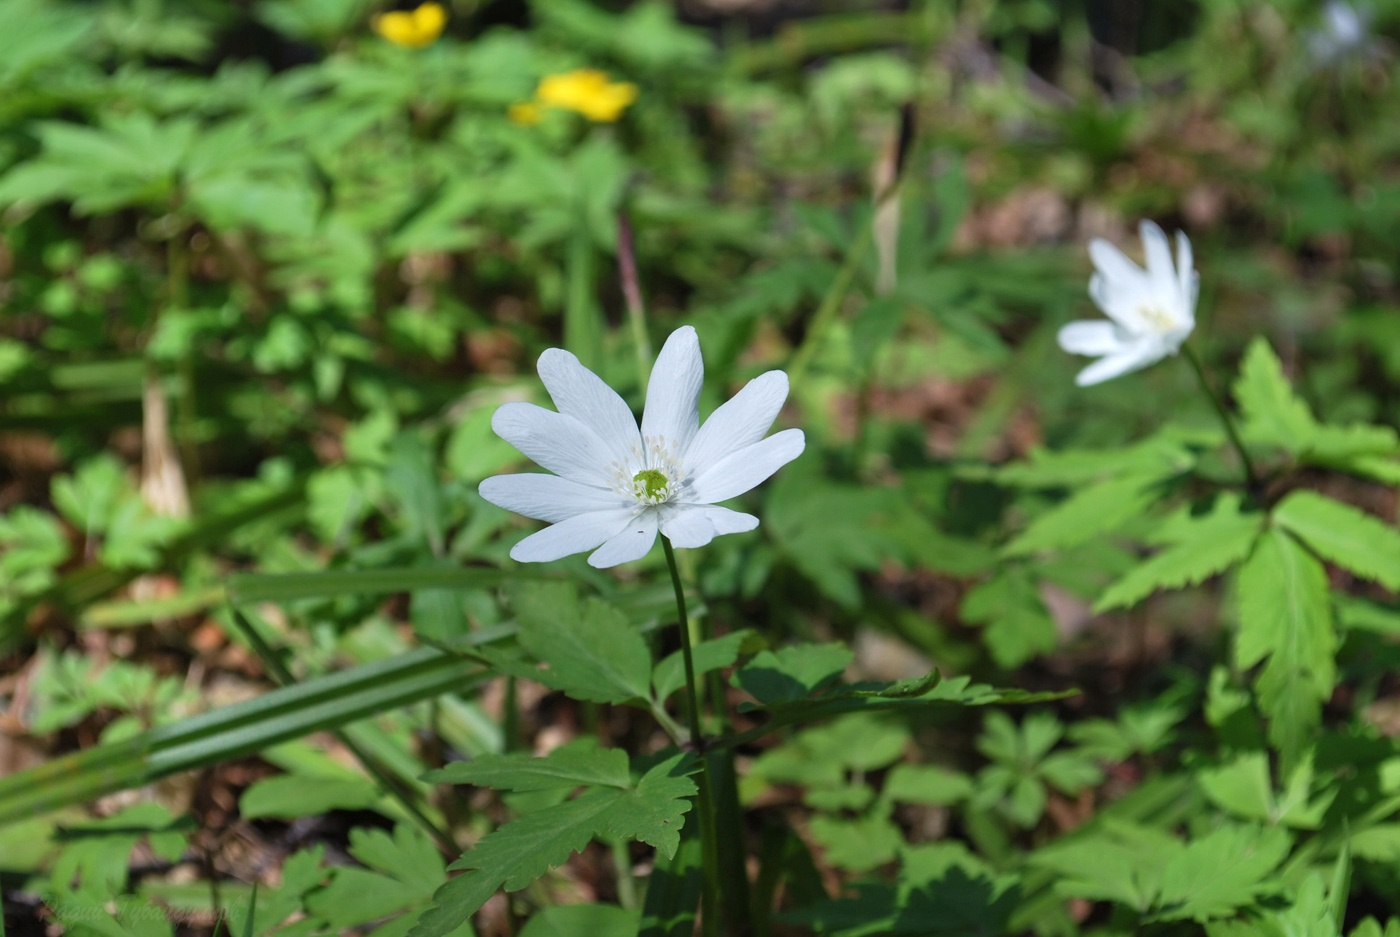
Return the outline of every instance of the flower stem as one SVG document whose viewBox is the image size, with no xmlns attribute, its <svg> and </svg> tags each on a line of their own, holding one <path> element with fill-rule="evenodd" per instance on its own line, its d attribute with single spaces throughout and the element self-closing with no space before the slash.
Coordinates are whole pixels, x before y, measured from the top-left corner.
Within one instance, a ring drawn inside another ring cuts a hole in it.
<svg viewBox="0 0 1400 937">
<path fill-rule="evenodd" d="M 1245 481 L 1246 489 L 1253 492 L 1257 484 L 1257 477 L 1251 460 L 1233 421 L 1217 394 L 1212 389 L 1199 358 L 1189 344 L 1182 344 L 1182 351 L 1193 370 L 1202 390 L 1210 401 L 1226 430 L 1229 439 L 1240 456 L 1246 475 Z"/>
<path fill-rule="evenodd" d="M 684 592 L 673 549 L 669 540 L 663 534 L 661 538 L 671 577 L 676 599 L 686 682 L 688 719 L 692 745 L 700 757 L 700 770 L 698 778 L 697 808 L 702 844 L 702 884 L 701 915 L 702 933 L 707 937 L 717 937 L 719 916 L 718 873 L 718 847 L 711 786 L 703 736 L 700 727 L 700 704 L 695 676 L 690 631 Z"/>
</svg>

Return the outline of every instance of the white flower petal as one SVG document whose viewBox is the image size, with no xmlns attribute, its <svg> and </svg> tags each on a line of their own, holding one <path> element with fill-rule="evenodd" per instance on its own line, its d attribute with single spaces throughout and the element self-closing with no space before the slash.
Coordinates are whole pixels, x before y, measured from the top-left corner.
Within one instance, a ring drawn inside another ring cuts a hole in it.
<svg viewBox="0 0 1400 937">
<path fill-rule="evenodd" d="M 1089 245 L 1090 257 L 1096 269 L 1103 277 L 1120 285 L 1136 284 L 1146 286 L 1147 273 L 1129 258 L 1116 246 L 1103 238 L 1093 238 Z"/>
<path fill-rule="evenodd" d="M 658 528 L 658 518 L 656 510 L 646 510 L 631 519 L 625 527 L 605 542 L 589 556 L 588 561 L 591 566 L 602 569 L 641 559 L 648 553 L 654 544 Z"/>
<path fill-rule="evenodd" d="M 1080 387 L 1094 385 L 1140 369 L 1165 357 L 1170 351 L 1163 343 L 1156 341 L 1143 341 L 1118 353 L 1104 357 L 1090 365 L 1077 375 L 1076 384 Z"/>
<path fill-rule="evenodd" d="M 1074 354 L 1097 356 L 1108 355 L 1120 350 L 1125 346 L 1125 333 L 1112 322 L 1103 320 L 1071 322 L 1062 327 L 1057 334 L 1058 343 L 1064 351 Z"/>
<path fill-rule="evenodd" d="M 632 508 L 580 514 L 546 528 L 520 541 L 510 552 L 511 558 L 521 562 L 548 562 L 574 554 L 589 551 L 609 540 L 628 527 L 636 511 Z"/>
<path fill-rule="evenodd" d="M 714 505 L 698 505 L 684 504 L 662 516 L 660 531 L 676 548 L 694 548 L 706 545 L 717 535 L 746 532 L 755 529 L 759 523 L 758 517 Z"/>
<path fill-rule="evenodd" d="M 1193 255 L 1191 243 L 1184 232 L 1177 231 L 1177 279 L 1184 307 L 1183 313 L 1185 319 L 1194 325 L 1194 314 L 1199 292 L 1199 275 L 1193 266 Z"/>
<path fill-rule="evenodd" d="M 1143 244 L 1151 290 L 1157 308 L 1173 314 L 1179 307 L 1173 298 L 1179 296 L 1177 272 L 1172 260 L 1170 244 L 1163 230 L 1155 223 L 1149 220 L 1140 222 L 1140 236 Z"/>
<path fill-rule="evenodd" d="M 644 438 L 663 438 L 674 447 L 676 453 L 684 453 L 698 428 L 698 400 L 703 382 L 703 365 L 697 334 L 692 326 L 683 326 L 672 333 L 664 345 L 653 368 L 648 386 L 641 431 Z"/>
<path fill-rule="evenodd" d="M 1089 293 L 1097 307 L 1130 333 L 1138 333 L 1150 328 L 1140 310 L 1153 304 L 1143 275 L 1131 281 L 1112 280 L 1098 272 L 1090 278 Z"/>
<path fill-rule="evenodd" d="M 500 406 L 492 417 L 492 428 L 500 436 L 536 463 L 560 476 L 588 485 L 608 488 L 612 483 L 612 475 L 608 468 L 613 461 L 611 451 L 593 431 L 573 417 L 523 402 L 510 402 Z"/>
<path fill-rule="evenodd" d="M 593 431 L 611 452 L 614 459 L 625 465 L 640 442 L 636 419 L 623 399 L 599 377 L 581 363 L 576 356 L 562 349 L 553 348 L 541 353 L 538 364 L 538 372 L 559 412 L 572 416 Z"/>
<path fill-rule="evenodd" d="M 771 427 L 788 394 L 789 387 L 787 375 L 781 371 L 770 371 L 752 380 L 733 397 L 713 412 L 699 429 L 686 452 L 684 461 L 692 473 L 701 474 L 710 465 L 731 453 L 761 440 Z"/>
<path fill-rule="evenodd" d="M 800 429 L 788 429 L 734 452 L 713 464 L 692 481 L 684 496 L 686 502 L 713 503 L 729 499 L 748 491 L 764 481 L 780 468 L 800 455 L 805 447 L 805 436 Z"/>
<path fill-rule="evenodd" d="M 628 501 L 612 490 L 582 484 L 554 475 L 534 473 L 495 476 L 485 479 L 479 486 L 479 492 L 484 499 L 500 507 L 531 518 L 552 522 L 558 522 L 583 513 L 613 510 L 629 507 Z"/>
</svg>

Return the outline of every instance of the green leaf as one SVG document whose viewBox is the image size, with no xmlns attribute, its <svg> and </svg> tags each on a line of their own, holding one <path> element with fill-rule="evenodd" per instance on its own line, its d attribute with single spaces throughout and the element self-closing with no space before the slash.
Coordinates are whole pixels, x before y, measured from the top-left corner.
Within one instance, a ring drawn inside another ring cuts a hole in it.
<svg viewBox="0 0 1400 937">
<path fill-rule="evenodd" d="M 1287 855 L 1290 848 L 1290 837 L 1280 828 L 1224 827 L 1191 844 L 1164 866 L 1160 893 L 1154 905 L 1156 920 L 1177 920 L 1189 918 L 1198 922 L 1231 914 L 1237 909 L 1252 904 L 1260 892 L 1278 886 L 1270 881 L 1271 875 Z"/>
<path fill-rule="evenodd" d="M 239 815 L 249 819 L 265 817 L 290 818 L 322 815 L 334 809 L 361 809 L 373 806 L 381 797 L 375 784 L 367 779 L 311 777 L 300 773 L 266 778 L 255 783 L 244 792 L 239 800 Z"/>
<path fill-rule="evenodd" d="M 698 788 L 689 776 L 700 769 L 699 760 L 689 753 L 674 756 L 650 769 L 632 790 L 593 789 L 573 800 L 530 813 L 503 826 L 487 836 L 449 868 L 472 870 L 467 874 L 450 880 L 433 894 L 434 906 L 422 914 L 409 937 L 440 937 L 464 921 L 500 888 L 517 891 L 566 860 L 597 836 L 613 836 L 639 840 L 655 847 L 662 856 L 673 857 L 679 845 L 685 815 Z"/>
<path fill-rule="evenodd" d="M 1392 485 L 1400 485 L 1400 437 L 1391 427 L 1357 424 L 1339 426 L 1324 423 L 1318 427 L 1309 448 L 1299 460 L 1308 464 L 1325 466 L 1380 481 Z"/>
<path fill-rule="evenodd" d="M 1310 758 L 1303 758 L 1289 778 L 1285 790 L 1276 797 L 1272 785 L 1267 754 L 1263 752 L 1250 752 L 1240 755 L 1227 765 L 1200 768 L 1195 773 L 1197 782 L 1212 802 L 1242 818 L 1304 829 L 1318 829 L 1322 824 L 1323 815 L 1335 797 L 1335 790 L 1312 797 L 1313 766 Z"/>
<path fill-rule="evenodd" d="M 1400 591 L 1400 533 L 1393 527 L 1355 508 L 1311 491 L 1298 490 L 1289 494 L 1274 509 L 1273 518 L 1282 527 L 1295 535 L 1320 556 L 1364 578 L 1376 580 L 1392 591 Z"/>
<path fill-rule="evenodd" d="M 818 814 L 810 819 L 809 826 L 812 837 L 823 849 L 825 861 L 838 868 L 859 872 L 869 871 L 893 860 L 904 839 L 899 828 L 883 815 L 869 815 L 850 818 Z"/>
<path fill-rule="evenodd" d="M 899 764 L 890 770 L 882 790 L 882 796 L 898 803 L 941 805 L 950 805 L 966 799 L 974 792 L 973 780 L 967 775 L 950 769 L 934 765 L 921 765 Z"/>
<path fill-rule="evenodd" d="M 650 651 L 640 633 L 620 610 L 594 597 L 580 605 L 575 586 L 570 583 L 518 584 L 510 590 L 520 629 L 519 640 L 522 649 L 548 668 L 533 675 L 535 679 L 578 700 L 605 703 L 622 703 L 650 697 L 652 666 Z"/>
<path fill-rule="evenodd" d="M 973 466 L 959 473 L 969 477 L 989 476 L 1000 485 L 1030 488 L 1078 487 L 1117 476 L 1129 476 L 1148 479 L 1165 479 L 1186 472 L 1197 462 L 1191 450 L 1171 434 L 1163 432 L 1130 447 L 1111 449 L 1034 450 L 1027 461 L 996 468 Z"/>
<path fill-rule="evenodd" d="M 1240 374 L 1233 387 L 1234 396 L 1244 416 L 1242 432 L 1251 441 L 1277 446 L 1295 456 L 1310 447 L 1317 428 L 1317 423 L 1306 404 L 1296 396 L 1283 373 L 1281 363 L 1266 340 L 1261 337 L 1252 341 L 1243 358 Z"/>
<path fill-rule="evenodd" d="M 696 794 L 697 786 L 689 777 L 700 770 L 700 761 L 687 752 L 671 757 L 652 768 L 641 779 L 632 795 L 620 802 L 617 810 L 609 816 L 607 832 L 612 835 L 640 841 L 656 848 L 660 854 L 668 858 L 674 855 L 679 845 L 679 838 L 685 813 L 691 808 L 688 799 Z"/>
<path fill-rule="evenodd" d="M 1153 829 L 1119 821 L 1107 820 L 1070 838 L 1050 844 L 1034 853 L 1029 860 L 1032 865 L 1050 869 L 1062 876 L 1054 889 L 1060 895 L 1098 901 L 1113 901 L 1144 914 L 1149 909 L 1160 888 L 1167 864 L 1184 852 L 1184 846 L 1171 836 Z"/>
<path fill-rule="evenodd" d="M 1093 606 L 1097 614 L 1116 607 L 1129 607 L 1159 589 L 1174 589 L 1201 582 L 1243 560 L 1248 554 L 1262 526 L 1263 515 L 1239 513 L 1238 500 L 1222 499 L 1209 514 L 1199 518 L 1191 517 L 1175 528 L 1171 544 L 1114 582 Z"/>
<path fill-rule="evenodd" d="M 619 749 L 590 747 L 564 746 L 543 757 L 534 757 L 523 754 L 483 755 L 471 761 L 457 762 L 428 773 L 424 780 L 436 783 L 468 784 L 509 791 L 533 791 L 584 786 L 631 787 L 631 780 L 626 753 Z"/>
<path fill-rule="evenodd" d="M 519 937 L 636 937 L 639 921 L 638 911 L 613 905 L 595 904 L 547 906 L 534 914 L 519 932 Z"/>
<path fill-rule="evenodd" d="M 1285 771 L 1291 770 L 1308 745 L 1311 732 L 1320 722 L 1322 704 L 1330 697 L 1336 679 L 1335 656 L 1337 641 L 1330 609 L 1326 574 L 1322 566 L 1285 532 L 1274 528 L 1264 533 L 1238 575 L 1240 628 L 1234 650 L 1238 665 L 1243 669 L 1265 662 L 1255 682 L 1261 708 L 1269 718 L 1269 737 L 1282 754 Z"/>
<path fill-rule="evenodd" d="M 737 660 L 743 645 L 754 633 L 746 629 L 698 643 L 692 649 L 694 670 L 697 680 L 704 674 L 730 666 Z M 652 677 L 656 700 L 664 701 L 685 685 L 683 652 L 676 651 L 665 658 L 656 665 Z"/>
<path fill-rule="evenodd" d="M 983 626 L 983 639 L 997 666 L 1012 669 L 1042 653 L 1053 650 L 1057 641 L 1056 627 L 1028 570 L 1022 565 L 1005 565 L 998 574 L 968 591 L 962 600 L 961 615 L 966 621 Z"/>
<path fill-rule="evenodd" d="M 350 831 L 350 853 L 368 868 L 336 866 L 329 884 L 311 893 L 306 900 L 307 910 L 321 918 L 335 930 L 361 925 L 420 906 L 427 902 L 446 873 L 445 863 L 429 839 L 411 825 L 401 824 L 392 831 L 357 828 Z"/>
<path fill-rule="evenodd" d="M 1043 550 L 1062 548 L 1081 544 L 1118 528 L 1127 522 L 1140 516 L 1158 500 L 1157 477 L 1133 474 L 1093 484 L 1077 491 L 1067 499 L 1034 519 L 1024 531 L 1005 547 L 1004 553 L 1009 556 L 1025 555 Z"/>
<path fill-rule="evenodd" d="M 818 644 L 808 643 L 786 646 L 776 651 L 762 651 L 734 675 L 731 683 L 755 697 L 762 706 L 801 700 L 837 679 L 854 658 L 849 648 L 839 643 Z"/>
</svg>

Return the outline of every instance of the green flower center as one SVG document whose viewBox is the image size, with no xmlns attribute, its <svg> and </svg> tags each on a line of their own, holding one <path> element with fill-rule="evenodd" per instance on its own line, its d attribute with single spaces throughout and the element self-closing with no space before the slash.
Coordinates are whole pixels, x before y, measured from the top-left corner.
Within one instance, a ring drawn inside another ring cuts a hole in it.
<svg viewBox="0 0 1400 937">
<path fill-rule="evenodd" d="M 633 480 L 634 490 L 639 497 L 654 503 L 665 499 L 669 494 L 669 480 L 665 473 L 657 469 L 645 469 L 636 473 Z"/>
</svg>

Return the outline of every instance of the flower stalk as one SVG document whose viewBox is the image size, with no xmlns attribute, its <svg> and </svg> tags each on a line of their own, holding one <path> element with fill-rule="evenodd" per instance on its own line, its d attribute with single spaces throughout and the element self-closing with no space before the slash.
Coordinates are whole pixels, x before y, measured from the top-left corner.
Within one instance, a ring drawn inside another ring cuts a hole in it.
<svg viewBox="0 0 1400 937">
<path fill-rule="evenodd" d="M 1246 448 L 1232 418 L 1219 397 L 1211 386 L 1198 356 L 1190 345 L 1182 345 L 1183 355 L 1190 365 L 1204 394 L 1209 400 L 1222 423 L 1233 446 L 1240 457 L 1245 473 L 1245 488 L 1252 492 L 1257 485 L 1258 477 Z"/>
<path fill-rule="evenodd" d="M 718 844 L 714 813 L 714 805 L 704 738 L 701 731 L 700 706 L 694 667 L 692 644 L 684 592 L 673 549 L 668 538 L 663 536 L 661 540 L 669 569 L 676 599 L 686 684 L 688 721 L 691 745 L 700 757 L 700 767 L 697 798 L 697 808 L 702 844 L 702 886 L 701 915 L 702 933 L 707 937 L 715 937 L 718 933 L 719 898 L 718 891 Z"/>
</svg>

